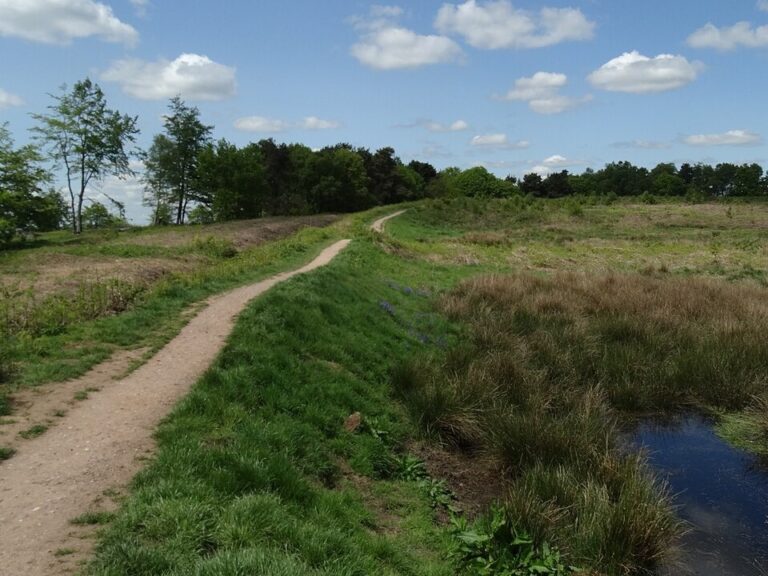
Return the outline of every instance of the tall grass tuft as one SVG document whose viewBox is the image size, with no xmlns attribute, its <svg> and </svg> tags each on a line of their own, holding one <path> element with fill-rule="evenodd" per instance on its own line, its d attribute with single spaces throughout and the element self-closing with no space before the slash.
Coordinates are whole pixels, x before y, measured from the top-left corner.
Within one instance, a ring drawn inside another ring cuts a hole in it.
<svg viewBox="0 0 768 576">
<path fill-rule="evenodd" d="M 21 334 L 32 337 L 60 334 L 68 327 L 76 323 L 121 313 L 135 304 L 149 290 L 149 284 L 144 281 L 127 281 L 115 278 L 105 280 L 78 282 L 66 292 L 54 293 L 39 299 L 32 291 L 12 290 L 8 288 L 0 289 L 5 292 L 0 303 L 0 336 L 9 337 Z"/>
<path fill-rule="evenodd" d="M 765 400 L 768 386 L 768 292 L 764 288 L 703 279 L 616 275 L 593 277 L 575 274 L 556 274 L 549 277 L 531 275 L 479 277 L 465 282 L 440 299 L 440 307 L 450 318 L 468 326 L 469 342 L 441 362 L 434 358 L 410 362 L 395 373 L 394 387 L 422 429 L 450 444 L 494 453 L 506 470 L 505 509 L 511 525 L 532 535 L 538 544 L 549 541 L 568 556 L 570 562 L 613 575 L 654 569 L 670 552 L 681 527 L 673 514 L 666 487 L 653 479 L 642 457 L 622 451 L 617 424 L 618 410 L 665 410 L 688 406 L 711 406 L 723 409 L 742 409 L 752 404 L 752 414 L 762 413 L 763 430 L 768 431 Z"/>
</svg>

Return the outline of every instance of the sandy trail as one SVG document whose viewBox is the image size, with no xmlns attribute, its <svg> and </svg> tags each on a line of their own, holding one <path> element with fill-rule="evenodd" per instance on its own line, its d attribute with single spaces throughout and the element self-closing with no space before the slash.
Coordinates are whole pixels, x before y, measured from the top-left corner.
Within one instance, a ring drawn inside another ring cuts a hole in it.
<svg viewBox="0 0 768 576">
<path fill-rule="evenodd" d="M 342 240 L 325 249 L 316 259 L 304 267 L 210 298 L 205 308 L 182 329 L 180 333 L 145 364 L 123 380 L 114 381 L 107 375 L 88 399 L 72 406 L 54 427 L 39 437 L 24 443 L 16 456 L 0 465 L 0 574 L 10 576 L 27 576 L 60 574 L 68 571 L 83 552 L 87 552 L 90 542 L 83 538 L 83 531 L 72 526 L 69 521 L 103 501 L 105 491 L 123 488 L 142 467 L 142 460 L 153 448 L 152 433 L 160 421 L 208 368 L 224 345 L 238 315 L 250 300 L 293 276 L 311 271 L 328 263 L 349 244 L 349 240 Z M 92 373 L 86 377 L 95 385 L 98 378 Z M 73 549 L 80 554 L 61 554 Z"/>
<path fill-rule="evenodd" d="M 385 217 L 381 218 L 377 220 L 371 225 L 371 229 L 376 232 L 383 232 L 384 224 L 388 221 L 406 212 L 406 210 L 404 209 L 391 214 Z"/>
</svg>

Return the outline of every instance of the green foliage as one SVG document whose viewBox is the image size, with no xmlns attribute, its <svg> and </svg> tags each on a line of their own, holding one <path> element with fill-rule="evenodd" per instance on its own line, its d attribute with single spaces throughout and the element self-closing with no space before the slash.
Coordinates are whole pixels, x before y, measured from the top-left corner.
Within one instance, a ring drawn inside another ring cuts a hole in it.
<svg viewBox="0 0 768 576">
<path fill-rule="evenodd" d="M 83 227 L 89 229 L 93 229 L 109 227 L 119 224 L 124 223 L 120 218 L 110 213 L 106 206 L 99 202 L 93 202 L 83 210 L 82 213 Z"/>
<path fill-rule="evenodd" d="M 28 337 L 59 334 L 65 331 L 68 327 L 81 322 L 124 312 L 134 305 L 147 292 L 148 284 L 142 281 L 125 281 L 115 278 L 102 281 L 81 281 L 68 293 L 55 293 L 38 298 L 34 292 L 19 292 L 6 288 L 0 288 L 5 297 L 0 303 L 1 334 L 6 337 L 22 334 Z"/>
<path fill-rule="evenodd" d="M 394 358 L 402 358 L 419 342 L 377 304 L 387 298 L 405 320 L 428 311 L 429 300 L 390 289 L 384 280 L 397 269 L 397 262 L 384 258 L 366 242 L 350 246 L 331 266 L 283 284 L 253 303 L 241 318 L 217 362 L 159 428 L 157 457 L 135 480 L 132 494 L 107 530 L 88 573 L 95 574 L 143 573 L 398 574 L 450 575 L 455 571 L 447 558 L 449 539 L 433 524 L 430 503 L 418 496 L 419 487 L 389 479 L 379 481 L 382 462 L 392 475 L 393 447 L 400 446 L 408 429 L 389 397 L 387 374 Z M 344 420 L 356 410 L 367 416 L 355 435 L 343 431 Z M 382 517 L 375 512 L 378 503 L 389 511 Z M 344 461 L 355 473 L 345 473 Z M 371 478 L 357 480 L 362 473 Z"/>
<path fill-rule="evenodd" d="M 638 199 L 644 204 L 652 205 L 658 203 L 657 198 L 652 194 L 646 191 L 641 194 Z"/>
<path fill-rule="evenodd" d="M 188 223 L 194 225 L 200 225 L 211 224 L 215 222 L 215 217 L 212 209 L 204 205 L 200 204 L 191 210 L 188 215 Z"/>
<path fill-rule="evenodd" d="M 566 565 L 562 559 L 559 551 L 545 542 L 537 546 L 529 535 L 523 531 L 516 530 L 509 522 L 505 512 L 502 508 L 494 507 L 487 516 L 471 525 L 465 518 L 457 516 L 451 518 L 452 532 L 456 540 L 456 545 L 453 554 L 460 562 L 462 573 L 470 575 L 485 576 L 525 576 L 544 575 L 561 576 L 580 571 L 575 567 Z"/>
<path fill-rule="evenodd" d="M 108 175 L 123 176 L 133 173 L 129 165 L 130 153 L 125 147 L 134 142 L 138 134 L 137 119 L 107 108 L 105 96 L 100 87 L 87 78 L 82 81 L 76 82 L 71 91 L 54 97 L 55 104 L 49 106 L 50 114 L 33 114 L 39 125 L 35 129 L 41 143 L 49 147 L 52 157 L 58 162 L 64 165 L 69 192 L 72 224 L 74 233 L 82 232 L 82 207 L 86 190 L 92 181 L 99 181 Z"/>
<path fill-rule="evenodd" d="M 36 424 L 27 429 L 23 431 L 19 432 L 19 436 L 26 440 L 30 439 L 35 438 L 41 435 L 48 430 L 48 426 L 44 424 Z"/>
<path fill-rule="evenodd" d="M 103 511 L 88 511 L 70 520 L 70 523 L 76 525 L 103 525 L 108 524 L 113 521 L 115 517 L 115 513 Z"/>
<path fill-rule="evenodd" d="M 24 233 L 57 229 L 62 220 L 64 211 L 60 197 L 55 191 L 43 192 L 43 186 L 50 182 L 51 176 L 41 165 L 43 158 L 34 146 L 29 145 L 16 149 L 6 124 L 1 124 L 0 129 L 0 247 L 9 243 L 19 232 Z"/>
<path fill-rule="evenodd" d="M 222 259 L 232 258 L 237 255 L 237 250 L 232 242 L 229 240 L 209 235 L 203 238 L 196 238 L 193 243 L 193 249 L 213 258 Z"/>
<path fill-rule="evenodd" d="M 154 223 L 159 223 L 160 211 L 173 207 L 173 221 L 177 224 L 184 224 L 189 203 L 196 200 L 210 206 L 212 200 L 203 193 L 198 177 L 198 170 L 201 154 L 209 140 L 212 127 L 202 124 L 198 108 L 187 105 L 177 96 L 170 99 L 168 114 L 164 116 L 165 134 L 156 135 L 150 148 L 145 157 L 145 203 L 155 209 Z"/>
<path fill-rule="evenodd" d="M 12 448 L 8 447 L 0 446 L 0 462 L 4 460 L 10 459 L 16 452 L 16 450 Z"/>
</svg>

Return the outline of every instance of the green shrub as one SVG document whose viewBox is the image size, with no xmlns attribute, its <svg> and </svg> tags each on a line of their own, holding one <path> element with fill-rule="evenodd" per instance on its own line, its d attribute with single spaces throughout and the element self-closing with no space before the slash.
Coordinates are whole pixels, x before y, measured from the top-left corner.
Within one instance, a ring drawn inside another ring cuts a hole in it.
<svg viewBox="0 0 768 576">
<path fill-rule="evenodd" d="M 234 245 L 230 240 L 209 235 L 204 238 L 196 238 L 193 243 L 193 249 L 209 257 L 219 259 L 227 259 L 236 256 L 238 252 Z"/>
</svg>

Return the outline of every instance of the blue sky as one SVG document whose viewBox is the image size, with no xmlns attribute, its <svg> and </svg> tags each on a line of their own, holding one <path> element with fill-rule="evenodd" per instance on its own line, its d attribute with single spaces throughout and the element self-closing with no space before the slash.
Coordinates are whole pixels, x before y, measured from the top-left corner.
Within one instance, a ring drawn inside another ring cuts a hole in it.
<svg viewBox="0 0 768 576">
<path fill-rule="evenodd" d="M 426 160 L 438 167 L 484 165 L 500 176 L 566 169 L 577 172 L 620 159 L 651 167 L 659 162 L 757 162 L 768 168 L 768 116 L 765 103 L 768 92 L 768 0 L 582 0 L 545 2 L 494 0 L 431 1 L 377 4 L 355 0 L 162 1 L 153 0 L 0 0 L 0 122 L 7 122 L 18 143 L 29 141 L 30 114 L 43 112 L 60 86 L 89 76 L 104 88 L 110 106 L 140 117 L 142 147 L 160 130 L 169 97 L 176 94 L 200 108 L 204 122 L 215 125 L 214 135 L 241 145 L 267 137 L 319 147 L 341 141 L 372 149 L 392 145 L 403 160 Z M 107 180 L 103 190 L 129 203 L 129 216 L 143 223 L 140 183 Z"/>
</svg>

